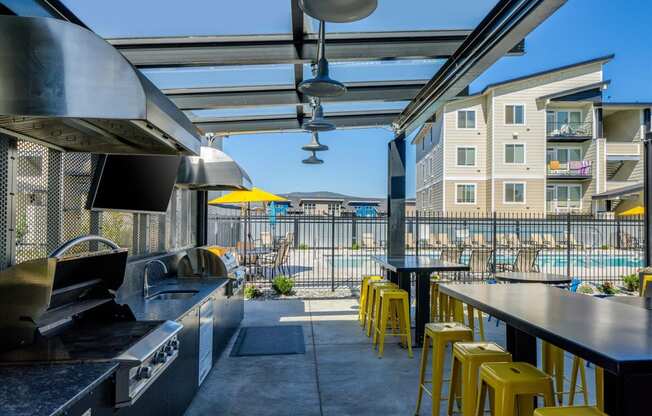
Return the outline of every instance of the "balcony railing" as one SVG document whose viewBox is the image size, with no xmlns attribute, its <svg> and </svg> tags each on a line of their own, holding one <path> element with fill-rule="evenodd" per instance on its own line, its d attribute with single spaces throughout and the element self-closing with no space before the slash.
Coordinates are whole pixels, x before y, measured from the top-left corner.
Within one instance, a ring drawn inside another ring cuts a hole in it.
<svg viewBox="0 0 652 416">
<path fill-rule="evenodd" d="M 593 133 L 592 122 L 557 122 L 553 123 L 547 122 L 547 137 L 591 137 Z"/>
<path fill-rule="evenodd" d="M 592 165 L 590 160 L 583 160 L 581 161 L 572 161 L 567 163 L 561 164 L 559 162 L 555 163 L 555 161 L 548 163 L 547 170 L 547 174 L 549 177 L 562 178 L 590 178 L 592 175 Z"/>
</svg>

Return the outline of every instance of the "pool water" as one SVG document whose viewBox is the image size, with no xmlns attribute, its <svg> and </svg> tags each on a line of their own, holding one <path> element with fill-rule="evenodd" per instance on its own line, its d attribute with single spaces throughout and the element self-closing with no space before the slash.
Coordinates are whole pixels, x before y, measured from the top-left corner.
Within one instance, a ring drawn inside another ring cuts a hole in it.
<svg viewBox="0 0 652 416">
<path fill-rule="evenodd" d="M 638 268 L 643 267 L 643 261 L 639 256 L 616 255 L 592 254 L 572 254 L 570 259 L 571 261 L 571 267 L 587 268 L 624 267 Z M 343 255 L 325 256 L 326 260 L 329 265 L 333 263 L 336 268 L 360 268 L 373 267 L 374 263 L 369 255 Z M 566 254 L 548 254 L 539 256 L 537 263 L 540 268 L 544 268 L 567 267 L 567 259 Z M 510 264 L 514 261 L 514 255 L 497 255 L 497 263 Z M 469 254 L 464 254 L 461 259 L 462 263 L 468 264 L 469 258 Z"/>
</svg>

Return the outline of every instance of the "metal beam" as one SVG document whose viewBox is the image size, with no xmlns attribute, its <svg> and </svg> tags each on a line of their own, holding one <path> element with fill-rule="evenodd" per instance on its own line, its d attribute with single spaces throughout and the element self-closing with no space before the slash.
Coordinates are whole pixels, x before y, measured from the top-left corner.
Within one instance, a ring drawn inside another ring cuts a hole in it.
<svg viewBox="0 0 652 416">
<path fill-rule="evenodd" d="M 188 37 L 126 38 L 106 40 L 120 50 L 136 67 L 145 68 L 239 65 L 283 64 L 301 64 L 313 62 L 317 54 L 317 36 L 313 34 L 303 34 L 301 41 L 296 41 L 294 32 L 288 34 L 268 35 L 210 36 Z M 342 33 L 327 33 L 329 61 L 371 61 L 378 60 L 447 58 L 453 54 L 471 32 L 470 30 L 433 30 L 429 31 Z M 518 44 L 512 52 L 516 54 L 523 54 L 523 44 Z"/>
<path fill-rule="evenodd" d="M 301 131 L 301 125 L 295 116 L 291 115 L 279 116 L 227 118 L 204 119 L 194 121 L 194 124 L 205 133 L 211 132 L 220 135 L 229 135 L 253 133 L 267 133 L 285 131 Z M 367 111 L 356 113 L 335 113 L 327 114 L 329 121 L 334 122 L 338 128 L 364 128 L 389 126 L 392 120 L 397 116 L 398 112 L 388 112 Z"/>
<path fill-rule="evenodd" d="M 305 26 L 305 16 L 298 3 L 298 0 L 291 0 L 291 13 L 292 31 L 293 45 L 298 56 L 301 52 L 304 44 Z M 304 99 L 303 94 L 298 89 L 299 84 L 303 81 L 303 65 L 299 63 L 294 63 L 294 94 L 297 99 L 295 103 L 297 119 L 299 124 L 303 124 L 304 110 L 302 103 Z"/>
<path fill-rule="evenodd" d="M 387 256 L 401 256 L 405 254 L 405 242 L 406 224 L 405 220 L 406 176 L 406 146 L 404 134 L 399 134 L 396 138 L 388 143 L 388 161 L 387 182 L 388 186 L 387 205 L 388 222 L 387 233 Z"/>
<path fill-rule="evenodd" d="M 397 119 L 394 126 L 397 131 L 408 133 L 417 128 L 432 116 L 443 103 L 454 97 L 490 66 L 511 50 L 529 33 L 565 3 L 567 0 L 500 0 L 497 4 L 440 69 Z"/>
<path fill-rule="evenodd" d="M 173 102 L 176 106 L 183 110 L 254 107 L 259 106 L 289 106 L 294 105 L 303 108 L 303 104 L 309 104 L 308 97 L 302 97 L 293 85 L 273 86 L 218 88 L 169 89 L 163 91 Z M 348 92 L 341 96 L 322 99 L 323 102 L 390 101 L 408 101 L 414 98 L 425 84 L 426 80 L 391 81 L 347 83 Z"/>
</svg>

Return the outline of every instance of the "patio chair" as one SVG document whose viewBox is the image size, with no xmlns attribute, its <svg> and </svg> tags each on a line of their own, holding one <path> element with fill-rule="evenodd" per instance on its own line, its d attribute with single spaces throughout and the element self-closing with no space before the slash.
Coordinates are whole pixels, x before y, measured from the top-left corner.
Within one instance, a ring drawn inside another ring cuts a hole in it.
<svg viewBox="0 0 652 416">
<path fill-rule="evenodd" d="M 513 248 L 517 248 L 521 246 L 521 241 L 517 234 L 513 233 L 511 233 L 507 235 L 507 236 L 509 244 L 509 247 Z"/>
<path fill-rule="evenodd" d="M 428 245 L 433 248 L 441 248 L 451 246 L 451 245 L 448 238 L 448 234 L 446 233 L 438 233 L 436 234 L 429 234 L 428 239 Z"/>
<path fill-rule="evenodd" d="M 636 248 L 640 248 L 641 246 L 637 238 L 633 236 L 630 233 L 623 231 L 620 234 L 620 245 L 621 249 Z"/>
<path fill-rule="evenodd" d="M 493 254 L 493 250 L 489 248 L 478 248 L 472 250 L 470 256 L 468 265 L 469 267 L 468 276 L 473 279 L 473 275 L 482 274 L 480 275 L 487 273 L 489 270 L 489 265 Z"/>
<path fill-rule="evenodd" d="M 548 248 L 563 248 L 564 246 L 559 244 L 556 240 L 554 236 L 552 234 L 547 233 L 543 235 L 544 242 Z"/>
<path fill-rule="evenodd" d="M 287 242 L 283 241 L 275 252 L 265 255 L 259 257 L 258 259 L 257 266 L 261 268 L 263 272 L 262 274 L 266 277 L 265 271 L 269 268 L 271 272 L 272 279 L 275 275 L 277 270 L 283 272 L 285 264 L 289 250 L 289 246 Z"/>
<path fill-rule="evenodd" d="M 585 245 L 577 241 L 575 235 L 571 233 L 570 235 L 569 242 L 572 248 L 578 248 L 582 249 L 585 248 Z"/>
<path fill-rule="evenodd" d="M 537 262 L 540 250 L 534 247 L 527 247 L 519 250 L 512 264 L 497 264 L 496 267 L 497 271 L 530 272 L 538 272 L 539 268 Z"/>
<path fill-rule="evenodd" d="M 411 249 L 415 248 L 415 242 L 414 237 L 412 233 L 406 233 L 405 240 L 405 242 L 406 248 Z"/>
<path fill-rule="evenodd" d="M 378 246 L 374 237 L 372 233 L 363 233 L 362 236 L 362 246 L 365 248 L 370 249 L 374 249 L 378 247 Z"/>
<path fill-rule="evenodd" d="M 456 247 L 448 247 L 442 250 L 440 254 L 440 260 L 453 263 L 459 263 L 463 251 L 463 247 Z"/>
<path fill-rule="evenodd" d="M 269 232 L 261 232 L 260 234 L 260 238 L 259 242 L 260 246 L 264 247 L 265 248 L 273 247 L 273 237 L 271 233 Z"/>
<path fill-rule="evenodd" d="M 488 245 L 485 239 L 483 234 L 479 233 L 476 233 L 471 237 L 470 244 L 471 247 L 476 247 L 478 248 L 483 247 L 487 247 Z"/>
<path fill-rule="evenodd" d="M 506 248 L 510 246 L 510 238 L 508 234 L 505 234 L 501 233 L 496 235 L 496 243 L 497 247 Z"/>
<path fill-rule="evenodd" d="M 288 243 L 289 247 L 293 247 L 294 245 L 294 232 L 290 232 L 290 231 L 285 234 L 285 241 Z"/>
</svg>

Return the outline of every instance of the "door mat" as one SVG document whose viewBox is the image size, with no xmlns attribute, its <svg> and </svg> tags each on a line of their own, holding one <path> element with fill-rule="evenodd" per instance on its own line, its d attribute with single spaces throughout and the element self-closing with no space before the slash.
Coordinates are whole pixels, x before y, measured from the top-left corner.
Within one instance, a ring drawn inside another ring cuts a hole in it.
<svg viewBox="0 0 652 416">
<path fill-rule="evenodd" d="M 231 357 L 246 356 L 279 355 L 300 354 L 305 354 L 304 334 L 302 326 L 275 326 L 253 327 L 244 327 L 240 331 L 230 354 Z"/>
</svg>

